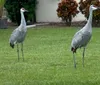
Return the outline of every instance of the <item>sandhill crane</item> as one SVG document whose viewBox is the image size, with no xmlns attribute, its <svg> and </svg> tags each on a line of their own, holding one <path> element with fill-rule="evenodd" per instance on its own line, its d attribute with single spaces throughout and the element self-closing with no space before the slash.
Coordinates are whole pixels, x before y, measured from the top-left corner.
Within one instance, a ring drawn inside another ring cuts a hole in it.
<svg viewBox="0 0 100 85">
<path fill-rule="evenodd" d="M 14 45 L 17 44 L 17 47 L 18 59 L 19 62 L 19 48 L 18 43 L 21 43 L 21 49 L 23 60 L 24 61 L 23 47 L 23 42 L 25 38 L 27 30 L 26 26 L 26 22 L 24 16 L 24 12 L 26 12 L 28 11 L 23 8 L 20 9 L 21 17 L 21 22 L 19 26 L 20 27 L 18 27 L 13 31 L 9 40 L 9 42 L 11 47 L 14 48 Z"/>
<path fill-rule="evenodd" d="M 89 18 L 86 24 L 82 29 L 77 32 L 76 33 L 73 38 L 71 44 L 71 50 L 73 53 L 74 66 L 76 69 L 76 64 L 75 57 L 74 53 L 76 53 L 76 50 L 79 48 L 83 47 L 83 54 L 82 63 L 84 68 L 84 58 L 85 50 L 86 46 L 90 40 L 92 35 L 92 14 L 93 10 L 96 10 L 97 8 L 98 7 L 94 7 L 92 4 L 89 9 Z"/>
</svg>

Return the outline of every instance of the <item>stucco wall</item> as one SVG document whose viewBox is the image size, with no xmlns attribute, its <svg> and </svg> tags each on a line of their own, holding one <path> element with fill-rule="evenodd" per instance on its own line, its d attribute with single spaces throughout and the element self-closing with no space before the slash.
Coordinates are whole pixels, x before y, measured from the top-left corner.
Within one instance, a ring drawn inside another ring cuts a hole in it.
<svg viewBox="0 0 100 85">
<path fill-rule="evenodd" d="M 86 19 L 83 14 L 79 13 L 73 18 L 73 21 L 84 21 Z M 80 0 L 75 0 L 79 3 Z"/>
<path fill-rule="evenodd" d="M 37 22 L 61 22 L 61 20 L 62 19 L 58 18 L 56 10 L 58 6 L 58 3 L 61 1 L 59 0 L 38 0 L 37 9 L 36 14 L 37 18 L 36 16 Z M 80 21 L 81 19 L 81 21 L 86 19 L 84 17 L 80 12 L 73 20 L 74 21 Z M 76 0 L 78 1 L 80 0 Z"/>
</svg>

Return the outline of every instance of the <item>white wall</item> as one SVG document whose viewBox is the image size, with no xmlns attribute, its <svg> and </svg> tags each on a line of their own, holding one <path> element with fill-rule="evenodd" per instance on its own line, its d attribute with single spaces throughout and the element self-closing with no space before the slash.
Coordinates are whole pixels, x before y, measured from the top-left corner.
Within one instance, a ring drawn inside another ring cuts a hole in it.
<svg viewBox="0 0 100 85">
<path fill-rule="evenodd" d="M 37 22 L 61 22 L 61 18 L 58 18 L 56 10 L 58 6 L 58 3 L 61 1 L 59 0 L 38 0 L 37 9 L 36 14 L 37 18 L 36 16 Z M 86 19 L 84 17 L 80 12 L 73 20 L 74 21 L 80 21 L 81 19 L 81 21 Z M 76 0 L 78 1 L 80 0 Z"/>
<path fill-rule="evenodd" d="M 83 14 L 79 12 L 73 19 L 73 21 L 82 21 L 86 20 L 86 19 Z M 79 3 L 80 0 L 75 0 Z M 78 8 L 78 10 L 79 10 L 79 9 Z"/>
<path fill-rule="evenodd" d="M 37 22 L 58 22 L 62 19 L 58 18 L 56 10 L 57 9 L 59 0 L 38 0 L 38 2 L 36 14 L 37 18 L 36 16 L 37 20 Z"/>
</svg>

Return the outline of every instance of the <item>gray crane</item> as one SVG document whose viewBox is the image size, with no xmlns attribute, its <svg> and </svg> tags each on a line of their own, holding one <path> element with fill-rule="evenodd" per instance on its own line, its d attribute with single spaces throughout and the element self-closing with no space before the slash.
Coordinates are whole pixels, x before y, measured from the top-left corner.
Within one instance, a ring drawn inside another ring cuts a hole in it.
<svg viewBox="0 0 100 85">
<path fill-rule="evenodd" d="M 75 54 L 77 49 L 83 47 L 83 52 L 82 63 L 84 68 L 84 58 L 85 50 L 86 46 L 90 40 L 92 35 L 92 14 L 93 10 L 96 10 L 97 8 L 98 7 L 94 7 L 92 4 L 89 9 L 89 18 L 86 24 L 82 29 L 77 32 L 76 33 L 73 38 L 71 44 L 71 50 L 73 53 L 74 66 L 76 69 L 76 60 L 75 62 L 76 58 L 75 60 Z"/>
<path fill-rule="evenodd" d="M 19 27 L 16 28 L 12 33 L 10 37 L 9 42 L 11 47 L 14 48 L 14 45 L 17 44 L 17 48 L 18 58 L 18 62 L 19 60 L 19 48 L 18 43 L 21 43 L 21 49 L 23 60 L 24 61 L 23 47 L 23 42 L 25 38 L 27 32 L 26 23 L 24 16 L 24 12 L 26 12 L 28 11 L 23 8 L 20 9 L 21 17 L 21 22 L 19 26 Z"/>
</svg>

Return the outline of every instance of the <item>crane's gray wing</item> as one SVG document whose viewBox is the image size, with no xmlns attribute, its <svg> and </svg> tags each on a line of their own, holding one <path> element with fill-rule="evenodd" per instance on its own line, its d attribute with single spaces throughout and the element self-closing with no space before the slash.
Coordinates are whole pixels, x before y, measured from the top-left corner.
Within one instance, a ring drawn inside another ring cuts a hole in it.
<svg viewBox="0 0 100 85">
<path fill-rule="evenodd" d="M 74 36 L 72 40 L 71 46 L 74 48 L 78 48 L 84 46 L 86 46 L 89 41 L 91 37 L 91 33 L 87 31 L 83 31 L 81 30 L 77 32 Z"/>
<path fill-rule="evenodd" d="M 17 42 L 17 39 L 19 35 L 19 32 L 16 28 L 12 33 L 10 37 L 9 42 L 14 44 L 15 43 Z"/>
<path fill-rule="evenodd" d="M 25 40 L 26 32 L 18 30 L 19 29 L 15 29 L 12 33 L 10 38 L 9 41 L 10 43 L 14 44 L 18 42 L 18 43 L 23 42 L 24 38 Z"/>
</svg>

